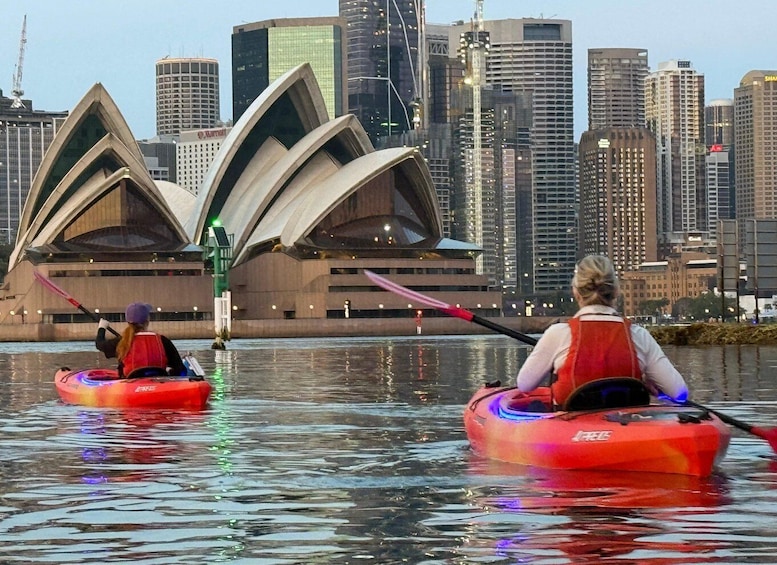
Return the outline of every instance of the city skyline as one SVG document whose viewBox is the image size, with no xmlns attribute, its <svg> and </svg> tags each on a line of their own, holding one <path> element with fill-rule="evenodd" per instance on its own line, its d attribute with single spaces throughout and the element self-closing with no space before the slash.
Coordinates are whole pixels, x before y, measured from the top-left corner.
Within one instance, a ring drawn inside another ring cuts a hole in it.
<svg viewBox="0 0 777 565">
<path fill-rule="evenodd" d="M 181 13 L 181 4 L 166 0 L 133 2 L 130 8 L 87 0 L 64 3 L 42 0 L 6 6 L 0 25 L 0 78 L 3 96 L 11 96 L 12 79 L 19 54 L 19 43 L 23 18 L 27 15 L 27 38 L 21 85 L 26 99 L 31 99 L 36 110 L 56 111 L 70 110 L 95 82 L 102 82 L 120 106 L 134 135 L 141 140 L 155 135 L 154 63 L 164 56 L 217 58 L 221 68 L 221 120 L 231 119 L 231 33 L 233 25 L 275 18 L 337 16 L 338 0 L 300 0 L 280 6 L 242 1 L 230 2 L 228 10 L 213 11 L 211 3 L 194 0 L 185 4 L 186 11 Z M 774 5 L 766 0 L 751 2 L 748 11 L 737 11 L 721 1 L 657 2 L 629 2 L 613 7 L 602 0 L 525 2 L 518 5 L 508 0 L 484 0 L 485 20 L 536 17 L 564 19 L 572 21 L 575 140 L 587 129 L 587 52 L 588 48 L 625 47 L 646 48 L 651 71 L 666 60 L 689 59 L 697 71 L 705 76 L 706 103 L 719 98 L 731 98 L 742 77 L 751 70 L 774 68 L 777 42 L 770 33 L 770 17 L 759 17 L 776 11 Z M 452 23 L 457 20 L 468 21 L 474 12 L 475 0 L 426 0 L 427 23 Z M 73 21 L 64 27 L 62 21 Z"/>
</svg>

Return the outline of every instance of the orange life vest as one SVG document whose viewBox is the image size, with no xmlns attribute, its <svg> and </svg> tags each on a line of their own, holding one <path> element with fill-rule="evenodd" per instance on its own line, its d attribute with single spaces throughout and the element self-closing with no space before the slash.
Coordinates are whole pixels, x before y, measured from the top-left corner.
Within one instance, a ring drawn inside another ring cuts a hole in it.
<svg viewBox="0 0 777 565">
<path fill-rule="evenodd" d="M 122 360 L 122 372 L 125 377 L 131 376 L 133 372 L 144 369 L 157 368 L 165 370 L 168 364 L 163 342 L 161 338 L 158 334 L 151 332 L 139 332 L 134 337 L 129 350 Z"/>
<path fill-rule="evenodd" d="M 569 350 L 564 363 L 557 372 L 557 378 L 551 386 L 553 401 L 558 405 L 562 405 L 573 391 L 587 382 L 608 377 L 630 377 L 642 381 L 642 375 L 636 351 L 631 335 L 631 322 L 613 315 L 612 320 L 583 320 L 579 316 L 568 321 L 571 332 L 571 341 Z"/>
</svg>

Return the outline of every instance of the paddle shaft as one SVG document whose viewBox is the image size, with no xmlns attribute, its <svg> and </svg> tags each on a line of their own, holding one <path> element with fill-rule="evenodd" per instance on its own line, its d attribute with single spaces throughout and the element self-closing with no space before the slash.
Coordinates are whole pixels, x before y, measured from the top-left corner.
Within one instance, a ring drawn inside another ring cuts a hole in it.
<svg viewBox="0 0 777 565">
<path fill-rule="evenodd" d="M 94 321 L 99 322 L 101 318 L 95 313 L 89 310 L 79 303 L 73 299 L 68 299 L 68 301 L 85 314 L 91 317 Z M 108 325 L 107 330 L 117 337 L 122 337 L 115 329 Z"/>
<path fill-rule="evenodd" d="M 91 317 L 94 321 L 99 322 L 101 318 L 95 313 L 89 310 L 75 300 L 68 299 L 68 301 L 85 314 Z M 122 337 L 115 329 L 108 325 L 107 330 L 117 337 Z"/>
<path fill-rule="evenodd" d="M 704 410 L 713 414 L 718 417 L 722 421 L 749 433 L 755 433 L 756 427 L 719 412 L 715 410 L 699 404 L 690 400 L 687 400 L 682 403 L 691 406 Z"/>
<path fill-rule="evenodd" d="M 487 319 L 473 314 L 471 321 L 477 324 L 508 336 L 523 342 L 529 345 L 536 345 L 538 340 L 527 335 L 502 325 L 494 323 Z"/>
</svg>

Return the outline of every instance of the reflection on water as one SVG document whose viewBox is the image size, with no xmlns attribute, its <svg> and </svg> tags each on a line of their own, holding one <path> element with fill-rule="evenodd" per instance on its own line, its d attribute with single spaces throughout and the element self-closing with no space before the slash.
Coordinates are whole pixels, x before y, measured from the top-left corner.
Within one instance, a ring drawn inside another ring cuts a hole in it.
<svg viewBox="0 0 777 565">
<path fill-rule="evenodd" d="M 777 522 L 773 510 L 777 495 L 777 461 L 766 442 L 737 431 L 720 473 L 710 478 L 549 471 L 496 463 L 471 454 L 463 431 L 462 412 L 470 395 L 486 380 L 511 380 L 528 349 L 502 336 L 411 338 L 250 340 L 230 342 L 228 351 L 209 350 L 209 342 L 180 342 L 181 349 L 195 352 L 213 384 L 213 401 L 206 411 L 190 413 L 90 409 L 60 404 L 52 380 L 58 366 L 106 366 L 90 344 L 7 344 L 0 352 L 0 480 L 0 562 L 36 563 L 562 563 L 631 560 L 642 563 L 714 563 L 777 562 Z M 771 376 L 777 363 L 777 347 L 667 348 L 668 353 L 688 379 L 697 400 L 746 421 L 770 426 L 777 421 L 777 384 Z"/>
<path fill-rule="evenodd" d="M 525 467 L 486 459 L 472 454 L 469 473 L 476 477 L 496 477 L 500 480 L 510 477 L 518 483 L 518 489 L 505 491 L 501 490 L 497 497 L 485 497 L 482 504 L 504 511 L 521 511 L 530 509 L 542 512 L 552 512 L 560 508 L 601 506 L 608 509 L 661 508 L 677 506 L 688 507 L 709 507 L 720 506 L 731 502 L 729 481 L 726 476 L 718 474 L 704 478 L 680 475 L 641 473 L 613 473 L 594 471 L 562 471 Z"/>
</svg>

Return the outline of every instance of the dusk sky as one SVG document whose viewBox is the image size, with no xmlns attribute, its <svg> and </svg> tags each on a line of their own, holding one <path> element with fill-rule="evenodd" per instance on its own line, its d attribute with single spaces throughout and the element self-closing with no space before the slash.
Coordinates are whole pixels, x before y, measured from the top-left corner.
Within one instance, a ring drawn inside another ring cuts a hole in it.
<svg viewBox="0 0 777 565">
<path fill-rule="evenodd" d="M 231 119 L 231 33 L 234 25 L 275 18 L 338 15 L 338 0 L 288 0 L 279 3 L 266 0 L 230 0 L 226 2 L 184 0 L 31 0 L 24 2 L 4 2 L 0 24 L 0 89 L 10 97 L 23 19 L 27 14 L 27 40 L 22 82 L 25 98 L 33 99 L 34 109 L 54 111 L 71 110 L 95 82 L 103 83 L 125 117 L 136 138 L 145 139 L 155 136 L 155 62 L 165 56 L 217 58 L 220 65 L 221 119 Z M 572 20 L 574 58 L 575 140 L 587 127 L 586 69 L 588 48 L 630 47 L 647 49 L 650 68 L 670 59 L 688 59 L 705 78 L 706 99 L 731 98 L 743 75 L 750 70 L 777 70 L 777 36 L 774 32 L 777 1 L 684 0 L 624 1 L 600 0 L 484 0 L 484 19 L 542 17 Z M 427 0 L 427 22 L 448 24 L 458 20 L 470 21 L 475 8 L 475 0 Z"/>
</svg>

